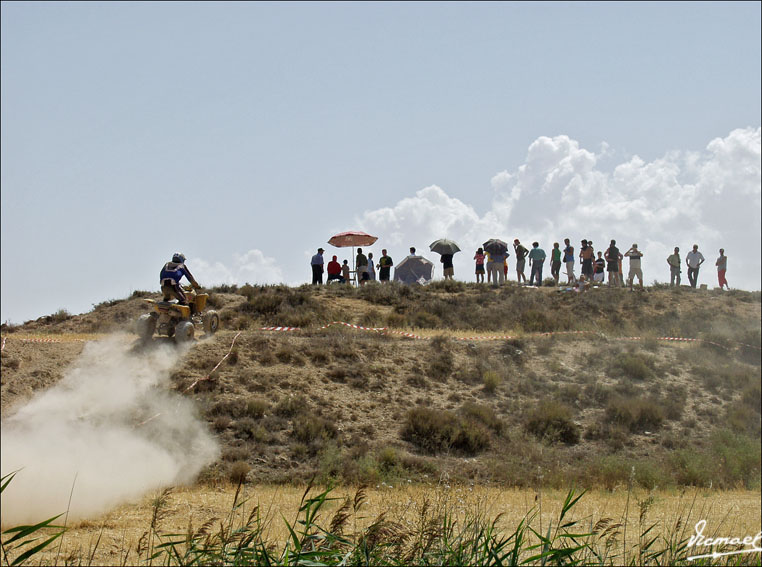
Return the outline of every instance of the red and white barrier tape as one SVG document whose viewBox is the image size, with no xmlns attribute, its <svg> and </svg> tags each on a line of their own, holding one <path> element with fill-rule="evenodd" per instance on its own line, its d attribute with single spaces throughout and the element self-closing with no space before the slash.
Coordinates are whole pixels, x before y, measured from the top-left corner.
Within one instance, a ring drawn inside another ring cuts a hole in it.
<svg viewBox="0 0 762 567">
<path fill-rule="evenodd" d="M 397 335 L 418 340 L 430 340 L 430 337 L 423 337 L 409 332 L 389 330 L 388 327 L 374 328 L 370 328 L 339 321 L 335 321 L 318 328 L 325 329 L 333 325 L 342 325 L 357 330 L 371 331 L 383 334 L 388 334 Z M 704 339 L 676 337 L 656 337 L 655 340 L 663 341 L 684 342 L 701 342 L 729 350 L 726 346 Z M 491 336 L 453 337 L 453 340 L 462 341 L 497 340 L 507 340 L 519 338 L 518 336 L 504 335 Z M 601 334 L 594 331 L 557 331 L 553 332 L 535 333 L 529 336 L 577 335 L 582 334 Z M 269 331 L 297 331 L 302 329 L 298 327 L 264 327 L 260 330 Z M 646 340 L 646 337 L 608 337 L 614 340 Z M 762 350 L 758 347 L 742 343 L 735 343 L 736 345 L 758 350 Z"/>
</svg>

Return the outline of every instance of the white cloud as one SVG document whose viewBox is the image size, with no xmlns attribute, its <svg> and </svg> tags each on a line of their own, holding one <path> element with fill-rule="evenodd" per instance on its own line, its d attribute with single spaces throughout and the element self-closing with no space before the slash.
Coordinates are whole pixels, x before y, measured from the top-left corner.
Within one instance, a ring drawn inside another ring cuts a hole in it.
<svg viewBox="0 0 762 567">
<path fill-rule="evenodd" d="M 234 253 L 232 262 L 229 266 L 219 261 L 210 262 L 200 258 L 189 259 L 188 264 L 195 278 L 204 286 L 212 286 L 222 284 L 236 284 L 241 285 L 246 283 L 257 284 L 277 284 L 285 281 L 282 269 L 274 258 L 265 256 L 260 250 L 253 249 L 242 254 Z"/>
<path fill-rule="evenodd" d="M 598 155 L 567 136 L 541 137 L 530 145 L 525 162 L 514 171 L 499 171 L 490 181 L 495 195 L 492 210 L 480 217 L 470 205 L 450 196 L 440 187 L 429 186 L 391 207 L 365 212 L 358 221 L 364 230 L 381 236 L 380 245 L 404 254 L 410 244 L 424 250 L 431 241 L 446 236 L 459 242 L 464 253 L 456 255 L 456 274 L 463 279 L 473 279 L 473 251 L 488 238 L 519 239 L 526 243 L 537 239 L 548 253 L 554 242 L 569 236 L 577 247 L 581 238 L 591 238 L 599 250 L 615 238 L 623 251 L 636 241 L 645 255 L 643 264 L 646 282 L 668 280 L 665 258 L 677 244 L 684 253 L 696 242 L 707 258 L 699 282 L 716 285 L 714 260 L 721 246 L 729 257 L 728 278 L 732 286 L 758 290 L 760 286 L 760 257 L 757 244 L 760 232 L 760 127 L 733 130 L 728 136 L 710 141 L 703 152 L 672 152 L 649 163 L 637 156 L 603 170 L 597 164 L 612 153 L 604 142 Z"/>
</svg>

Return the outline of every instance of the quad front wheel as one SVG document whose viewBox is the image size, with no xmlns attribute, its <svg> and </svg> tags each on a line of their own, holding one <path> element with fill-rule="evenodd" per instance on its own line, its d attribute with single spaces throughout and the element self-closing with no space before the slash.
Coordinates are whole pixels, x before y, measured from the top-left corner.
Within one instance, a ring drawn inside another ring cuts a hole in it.
<svg viewBox="0 0 762 567">
<path fill-rule="evenodd" d="M 188 321 L 181 321 L 175 328 L 175 341 L 183 343 L 187 342 L 194 339 L 195 329 L 192 323 Z"/>
<path fill-rule="evenodd" d="M 220 320 L 219 316 L 216 311 L 212 310 L 204 313 L 202 320 L 204 332 L 208 335 L 213 335 L 217 330 L 219 326 Z"/>
</svg>

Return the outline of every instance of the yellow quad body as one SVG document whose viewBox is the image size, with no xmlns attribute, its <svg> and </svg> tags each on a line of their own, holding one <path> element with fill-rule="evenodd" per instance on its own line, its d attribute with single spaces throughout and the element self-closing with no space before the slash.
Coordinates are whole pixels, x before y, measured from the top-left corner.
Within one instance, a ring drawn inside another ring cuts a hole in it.
<svg viewBox="0 0 762 567">
<path fill-rule="evenodd" d="M 173 301 L 158 301 L 151 299 L 143 299 L 153 307 L 152 313 L 141 316 L 136 323 L 136 331 L 143 341 L 149 341 L 154 333 L 171 337 L 175 337 L 176 341 L 184 342 L 193 339 L 195 334 L 195 324 L 200 324 L 207 336 L 214 334 L 219 327 L 219 315 L 213 310 L 205 311 L 209 294 L 203 293 L 197 293 L 191 288 L 185 288 L 189 304 L 183 305 Z"/>
</svg>

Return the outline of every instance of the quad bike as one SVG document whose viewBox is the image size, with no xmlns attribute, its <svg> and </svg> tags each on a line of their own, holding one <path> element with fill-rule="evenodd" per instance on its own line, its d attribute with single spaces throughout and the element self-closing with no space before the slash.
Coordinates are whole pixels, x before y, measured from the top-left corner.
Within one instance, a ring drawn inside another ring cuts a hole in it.
<svg viewBox="0 0 762 567">
<path fill-rule="evenodd" d="M 153 311 L 139 317 L 136 323 L 136 332 L 143 341 L 150 341 L 155 333 L 169 337 L 174 337 L 176 342 L 186 342 L 192 340 L 195 335 L 196 325 L 200 324 L 206 336 L 211 336 L 218 330 L 220 318 L 216 311 L 212 310 L 204 311 L 208 297 L 207 293 L 196 293 L 193 288 L 182 286 L 188 299 L 188 305 L 183 305 L 175 301 L 157 301 L 150 299 L 143 300 L 153 305 Z"/>
</svg>

